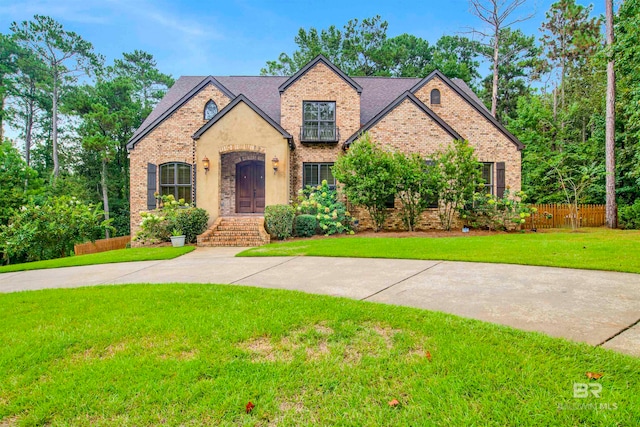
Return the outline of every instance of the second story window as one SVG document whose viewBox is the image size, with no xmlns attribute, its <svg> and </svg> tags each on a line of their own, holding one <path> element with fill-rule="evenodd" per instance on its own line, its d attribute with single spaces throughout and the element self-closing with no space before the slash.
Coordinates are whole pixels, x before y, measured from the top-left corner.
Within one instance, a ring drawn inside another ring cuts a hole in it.
<svg viewBox="0 0 640 427">
<path fill-rule="evenodd" d="M 211 100 L 206 103 L 204 111 L 204 120 L 209 120 L 214 117 L 214 115 L 218 113 L 218 108 L 216 104 L 213 100 Z"/>
<path fill-rule="evenodd" d="M 335 102 L 317 101 L 303 101 L 303 125 L 301 129 L 301 141 L 320 142 L 337 142 L 339 138 L 338 130 L 336 126 L 336 106 Z"/>
<path fill-rule="evenodd" d="M 433 105 L 439 105 L 441 102 L 441 95 L 439 90 L 437 89 L 433 89 L 430 94 L 430 103 Z"/>
</svg>

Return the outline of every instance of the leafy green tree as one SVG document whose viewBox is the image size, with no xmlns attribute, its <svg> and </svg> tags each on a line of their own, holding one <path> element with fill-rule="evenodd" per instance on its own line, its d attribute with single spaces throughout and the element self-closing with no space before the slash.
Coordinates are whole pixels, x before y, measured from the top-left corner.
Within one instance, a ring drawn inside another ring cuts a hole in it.
<svg viewBox="0 0 640 427">
<path fill-rule="evenodd" d="M 92 70 L 101 64 L 102 58 L 94 53 L 92 44 L 73 32 L 65 31 L 60 23 L 49 17 L 35 14 L 33 21 L 24 21 L 20 24 L 14 21 L 11 25 L 11 29 L 18 44 L 32 52 L 45 63 L 51 80 L 52 120 L 51 138 L 52 142 L 53 174 L 54 178 L 58 177 L 60 168 L 58 152 L 58 112 L 61 94 L 66 84 L 73 81 L 81 74 L 91 74 Z"/>
<path fill-rule="evenodd" d="M 117 77 L 112 80 L 99 79 L 94 86 L 87 85 L 78 89 L 66 107 L 81 117 L 81 123 L 77 130 L 84 149 L 97 155 L 100 163 L 100 179 L 99 183 L 106 220 L 110 219 L 109 188 L 109 173 L 108 166 L 117 156 L 118 149 L 125 145 L 140 122 L 141 105 L 133 99 L 134 85 L 130 79 L 125 77 Z M 109 238 L 109 229 L 106 229 L 106 237 Z"/>
<path fill-rule="evenodd" d="M 308 30 L 301 28 L 295 38 L 298 49 L 291 56 L 285 53 L 281 53 L 277 61 L 267 61 L 266 67 L 261 70 L 261 75 L 292 75 L 317 55 L 322 54 L 346 73 L 355 76 L 362 76 L 385 75 L 387 72 L 384 65 L 384 56 L 381 51 L 385 41 L 388 23 L 379 16 L 366 18 L 361 21 L 354 19 L 348 21 L 342 31 L 333 26 L 319 31 L 313 27 Z"/>
<path fill-rule="evenodd" d="M 377 146 L 370 138 L 369 134 L 365 134 L 350 146 L 346 154 L 339 156 L 333 166 L 332 173 L 342 186 L 342 190 L 352 204 L 363 207 L 370 215 L 376 232 L 383 228 L 388 214 L 386 205 L 389 200 L 395 197 L 397 191 L 397 170 L 393 155 Z"/>
<path fill-rule="evenodd" d="M 397 195 L 401 202 L 400 213 L 404 224 L 409 231 L 414 231 L 420 217 L 427 207 L 437 201 L 435 197 L 436 184 L 431 173 L 432 166 L 427 164 L 425 160 L 422 156 L 416 153 L 408 155 L 397 151 L 394 155 L 395 166 L 397 169 Z"/>
<path fill-rule="evenodd" d="M 434 157 L 434 166 L 431 170 L 438 200 L 438 211 L 441 224 L 445 230 L 450 232 L 455 214 L 460 212 L 466 204 L 472 202 L 475 189 L 482 182 L 482 172 L 481 165 L 476 158 L 473 147 L 469 145 L 468 141 L 460 140 L 437 152 Z"/>
<path fill-rule="evenodd" d="M 621 203 L 631 205 L 640 198 L 640 50 L 640 0 L 627 0 L 620 5 L 615 27 L 616 35 L 615 45 L 616 89 L 617 94 L 616 159 L 618 173 L 617 192 Z"/>
<path fill-rule="evenodd" d="M 35 193 L 41 185 L 37 177 L 37 173 L 27 165 L 17 149 L 8 141 L 3 141 L 0 145 L 0 181 L 3 185 L 0 185 L 0 225 L 5 225 L 14 213 L 27 202 L 28 196 Z M 27 188 L 27 182 L 31 185 Z"/>
<path fill-rule="evenodd" d="M 430 45 L 428 41 L 410 34 L 401 34 L 401 35 L 391 38 L 385 40 L 379 53 L 385 68 L 383 72 L 393 76 L 404 77 L 421 77 L 425 76 L 432 70 L 430 69 L 433 59 L 435 47 Z"/>
<path fill-rule="evenodd" d="M 141 118 L 142 120 L 148 116 L 155 106 L 162 98 L 168 89 L 174 84 L 174 80 L 170 75 L 162 73 L 158 70 L 156 61 L 151 54 L 138 50 L 131 53 L 123 53 L 123 58 L 115 60 L 113 66 L 107 68 L 107 73 L 113 77 L 118 76 L 130 79 L 134 87 L 133 98 L 142 105 Z"/>
<path fill-rule="evenodd" d="M 450 78 L 459 78 L 463 80 L 472 87 L 474 86 L 474 81 L 480 77 L 479 68 L 480 64 L 478 60 L 481 50 L 481 46 L 479 42 L 470 39 L 462 36 L 448 36 L 444 35 L 436 43 L 433 55 L 433 60 L 430 66 L 426 70 L 425 76 L 435 69 L 439 70 L 445 75 Z"/>
<path fill-rule="evenodd" d="M 98 207 L 86 204 L 74 197 L 61 196 L 49 198 L 41 205 L 30 203 L 21 208 L 11 219 L 8 225 L 0 226 L 0 250 L 6 263 L 24 262 L 63 257 L 71 255 L 75 244 L 96 240 L 103 232 L 104 228 L 109 227 L 108 222 L 102 220 L 103 213 Z"/>
</svg>

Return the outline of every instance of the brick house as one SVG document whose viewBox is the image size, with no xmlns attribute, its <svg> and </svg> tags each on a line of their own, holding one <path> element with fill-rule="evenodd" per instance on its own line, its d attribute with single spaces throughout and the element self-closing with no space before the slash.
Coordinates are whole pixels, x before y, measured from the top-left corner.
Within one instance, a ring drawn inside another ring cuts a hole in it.
<svg viewBox="0 0 640 427">
<path fill-rule="evenodd" d="M 217 244 L 258 244 L 265 234 L 237 242 L 242 228 L 229 217 L 253 218 L 257 225 L 266 205 L 287 203 L 307 184 L 316 185 L 324 179 L 334 184 L 330 165 L 363 132 L 368 131 L 374 141 L 397 150 L 420 153 L 426 158 L 436 150 L 458 139 L 467 139 L 484 165 L 483 171 L 488 190 L 500 196 L 508 186 L 515 191 L 520 190 L 522 144 L 495 119 L 468 86 L 461 79 L 449 79 L 437 70 L 423 78 L 349 77 L 321 54 L 291 77 L 270 76 L 180 77 L 129 141 L 131 223 L 133 235 L 137 230 L 141 212 L 156 208 L 154 193 L 173 194 L 209 211 L 211 228 L 201 243 L 218 235 Z M 432 212 L 426 212 L 420 226 L 424 228 L 437 226 Z M 400 220 L 392 214 L 389 220 L 392 227 Z M 368 225 L 367 215 L 361 215 L 361 225 Z"/>
</svg>

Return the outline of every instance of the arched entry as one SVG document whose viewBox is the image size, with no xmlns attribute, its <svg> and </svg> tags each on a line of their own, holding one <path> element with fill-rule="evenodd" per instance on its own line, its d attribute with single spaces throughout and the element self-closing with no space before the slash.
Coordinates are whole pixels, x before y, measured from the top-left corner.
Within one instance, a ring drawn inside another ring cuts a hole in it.
<svg viewBox="0 0 640 427">
<path fill-rule="evenodd" d="M 236 168 L 236 213 L 263 213 L 265 205 L 265 161 L 249 160 L 237 163 Z"/>
</svg>

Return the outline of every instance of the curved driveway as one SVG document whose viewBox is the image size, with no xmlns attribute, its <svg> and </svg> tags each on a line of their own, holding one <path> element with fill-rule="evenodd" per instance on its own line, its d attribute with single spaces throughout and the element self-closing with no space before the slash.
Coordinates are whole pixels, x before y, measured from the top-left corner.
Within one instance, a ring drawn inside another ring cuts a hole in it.
<svg viewBox="0 0 640 427">
<path fill-rule="evenodd" d="M 137 283 L 167 283 L 172 282 L 233 284 L 293 290 L 435 310 L 588 343 L 640 356 L 640 275 L 636 274 L 544 267 L 440 261 L 299 257 L 233 258 L 242 248 L 200 248 L 174 260 L 124 263 L 42 270 L 0 274 L 0 292 L 6 292 L 112 284 Z"/>
</svg>

